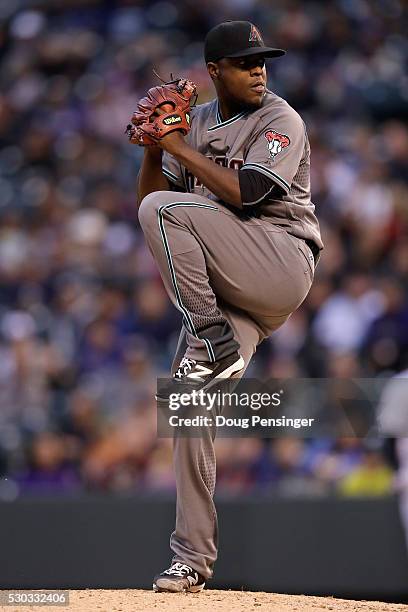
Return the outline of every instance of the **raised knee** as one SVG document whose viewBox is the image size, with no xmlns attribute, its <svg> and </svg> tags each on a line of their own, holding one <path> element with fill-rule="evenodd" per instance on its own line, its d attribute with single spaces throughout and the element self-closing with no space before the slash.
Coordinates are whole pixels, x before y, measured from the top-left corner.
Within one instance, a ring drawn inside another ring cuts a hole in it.
<svg viewBox="0 0 408 612">
<path fill-rule="evenodd" d="M 151 193 L 144 197 L 139 207 L 138 214 L 139 222 L 144 232 L 149 228 L 158 228 L 158 213 L 159 209 L 167 204 L 172 204 L 174 200 L 174 193 L 170 191 L 157 191 Z"/>
<path fill-rule="evenodd" d="M 150 226 L 152 223 L 157 224 L 157 212 L 160 205 L 160 201 L 159 192 L 152 192 L 143 198 L 140 204 L 138 211 L 138 216 L 139 222 L 143 230 Z"/>
</svg>

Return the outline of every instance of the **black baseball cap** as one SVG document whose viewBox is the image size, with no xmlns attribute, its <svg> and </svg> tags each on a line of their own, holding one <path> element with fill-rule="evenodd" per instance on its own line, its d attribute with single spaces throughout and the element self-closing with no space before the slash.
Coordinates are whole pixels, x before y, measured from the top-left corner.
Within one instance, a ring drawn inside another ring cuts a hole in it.
<svg viewBox="0 0 408 612">
<path fill-rule="evenodd" d="M 257 27 L 249 21 L 226 21 L 216 26 L 210 30 L 206 36 L 204 44 L 204 54 L 206 63 L 217 61 L 222 58 L 243 57 L 257 54 L 261 54 L 265 57 L 279 57 L 284 55 L 286 51 L 279 49 L 265 46 L 263 39 Z"/>
</svg>

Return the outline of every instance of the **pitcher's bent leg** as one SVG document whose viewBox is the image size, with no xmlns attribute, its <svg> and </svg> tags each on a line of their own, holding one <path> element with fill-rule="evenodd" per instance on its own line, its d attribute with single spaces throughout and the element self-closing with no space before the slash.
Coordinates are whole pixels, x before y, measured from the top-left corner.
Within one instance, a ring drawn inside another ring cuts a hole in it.
<svg viewBox="0 0 408 612">
<path fill-rule="evenodd" d="M 157 264 L 168 294 L 170 298 L 183 315 L 183 323 L 187 332 L 188 356 L 197 360 L 214 362 L 229 356 L 239 349 L 239 345 L 234 338 L 231 328 L 218 307 L 216 297 L 209 281 L 205 258 L 199 241 L 189 225 L 188 217 L 182 215 L 179 211 L 188 208 L 200 215 L 210 215 L 217 214 L 217 208 L 211 201 L 192 194 L 184 194 L 172 192 L 155 192 L 144 198 L 139 210 L 139 220 L 148 244 Z M 206 235 L 200 237 L 205 243 Z"/>
</svg>

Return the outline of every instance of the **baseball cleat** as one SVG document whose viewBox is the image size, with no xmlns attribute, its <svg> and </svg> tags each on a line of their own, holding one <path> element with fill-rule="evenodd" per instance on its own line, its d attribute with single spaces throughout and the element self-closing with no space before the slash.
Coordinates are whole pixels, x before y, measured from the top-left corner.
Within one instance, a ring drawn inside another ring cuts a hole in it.
<svg viewBox="0 0 408 612">
<path fill-rule="evenodd" d="M 233 376 L 243 371 L 245 364 L 244 360 L 237 352 L 223 359 L 213 363 L 197 361 L 189 358 L 184 357 L 181 362 L 171 381 L 159 388 L 156 397 L 157 400 L 167 400 L 172 393 L 179 393 L 188 394 L 194 391 L 207 390 L 214 385 Z"/>
<path fill-rule="evenodd" d="M 155 576 L 153 584 L 153 590 L 156 592 L 172 592 L 176 593 L 181 592 L 189 592 L 194 593 L 199 592 L 205 588 L 205 579 L 195 570 L 191 566 L 178 562 L 172 564 L 170 568 Z"/>
</svg>

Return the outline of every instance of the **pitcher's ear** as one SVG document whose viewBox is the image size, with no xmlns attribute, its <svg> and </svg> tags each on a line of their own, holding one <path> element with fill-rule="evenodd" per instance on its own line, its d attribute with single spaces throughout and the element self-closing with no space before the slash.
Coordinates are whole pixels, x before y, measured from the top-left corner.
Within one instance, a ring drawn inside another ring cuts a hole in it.
<svg viewBox="0 0 408 612">
<path fill-rule="evenodd" d="M 219 73 L 219 69 L 217 64 L 214 62 L 208 62 L 207 65 L 207 69 L 210 76 L 213 80 L 218 78 Z"/>
</svg>

